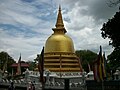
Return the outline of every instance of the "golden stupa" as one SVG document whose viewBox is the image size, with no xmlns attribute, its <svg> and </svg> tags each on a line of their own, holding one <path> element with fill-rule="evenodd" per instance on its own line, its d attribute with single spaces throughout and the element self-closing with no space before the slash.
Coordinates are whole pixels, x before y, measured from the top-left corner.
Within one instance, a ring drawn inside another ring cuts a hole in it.
<svg viewBox="0 0 120 90">
<path fill-rule="evenodd" d="M 67 32 L 65 28 L 64 27 L 61 11 L 61 7 L 59 5 L 59 8 L 57 20 L 55 27 L 56 25 L 56 27 L 52 29 L 54 32 L 47 40 L 45 44 L 44 59 L 44 68 L 47 69 L 52 72 L 78 72 L 82 71 L 82 69 L 79 58 L 75 55 L 75 52 L 73 42 L 71 38 L 65 34 Z"/>
</svg>

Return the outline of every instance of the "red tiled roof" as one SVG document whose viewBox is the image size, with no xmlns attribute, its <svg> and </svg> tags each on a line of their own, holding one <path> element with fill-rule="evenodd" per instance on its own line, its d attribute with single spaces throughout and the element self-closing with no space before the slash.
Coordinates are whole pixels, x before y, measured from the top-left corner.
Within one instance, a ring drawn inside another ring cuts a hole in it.
<svg viewBox="0 0 120 90">
<path fill-rule="evenodd" d="M 29 64 L 25 63 L 21 63 L 21 67 L 29 67 Z M 14 63 L 10 66 L 13 67 L 17 67 L 18 65 L 18 63 Z"/>
</svg>

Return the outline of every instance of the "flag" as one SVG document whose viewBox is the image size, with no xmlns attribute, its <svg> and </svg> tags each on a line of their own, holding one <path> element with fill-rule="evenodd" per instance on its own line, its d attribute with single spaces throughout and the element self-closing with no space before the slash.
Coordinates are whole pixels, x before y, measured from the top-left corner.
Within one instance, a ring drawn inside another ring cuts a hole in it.
<svg viewBox="0 0 120 90">
<path fill-rule="evenodd" d="M 40 75 L 40 81 L 43 85 L 44 81 L 44 75 L 43 77 L 44 71 L 44 46 L 39 57 L 38 58 L 38 67 Z"/>
<path fill-rule="evenodd" d="M 104 71 L 104 78 L 106 79 L 107 78 L 106 67 L 107 62 L 105 56 L 105 51 L 103 55 L 103 59 Z"/>
<path fill-rule="evenodd" d="M 91 69 L 89 62 L 87 62 L 89 71 L 90 73 Z"/>
<path fill-rule="evenodd" d="M 98 57 L 100 56 L 97 56 L 97 60 L 95 62 L 94 60 L 93 67 L 94 79 L 94 80 L 99 82 L 100 81 L 99 78 L 99 74 L 98 76 L 99 73 L 98 72 L 99 68 L 98 70 L 99 66 L 99 62 Z"/>
<path fill-rule="evenodd" d="M 18 61 L 17 70 L 17 75 L 20 75 L 21 73 L 21 53 Z"/>
<path fill-rule="evenodd" d="M 97 59 L 94 63 L 93 68 L 94 75 L 94 79 L 99 82 L 99 81 L 103 81 L 105 79 L 106 75 L 105 67 L 103 55 L 102 57 L 102 47 L 100 45 L 100 50 L 98 56 L 97 55 Z"/>
<path fill-rule="evenodd" d="M 106 78 L 106 73 L 105 60 L 104 53 L 102 56 L 102 47 L 99 48 L 101 49 L 100 52 L 101 50 L 100 57 L 100 68 L 99 66 L 100 70 L 100 77 L 102 81 Z"/>
</svg>

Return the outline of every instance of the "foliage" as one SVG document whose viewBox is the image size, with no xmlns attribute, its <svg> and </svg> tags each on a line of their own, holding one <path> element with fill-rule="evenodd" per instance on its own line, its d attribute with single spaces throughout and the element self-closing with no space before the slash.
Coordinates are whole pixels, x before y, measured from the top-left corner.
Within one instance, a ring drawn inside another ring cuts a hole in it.
<svg viewBox="0 0 120 90">
<path fill-rule="evenodd" d="M 107 64 L 111 65 L 109 67 L 110 70 L 114 70 L 118 68 L 120 65 L 120 50 L 116 49 L 109 55 L 108 54 L 108 59 L 109 63 Z"/>
<path fill-rule="evenodd" d="M 7 66 L 7 71 L 11 73 L 12 70 L 11 65 L 16 62 L 14 60 L 7 52 L 2 51 L 1 53 L 0 51 L 0 68 L 2 71 L 5 64 L 7 59 L 8 59 Z"/>
<path fill-rule="evenodd" d="M 108 2 L 108 6 L 111 7 L 116 6 L 120 4 L 120 0 L 109 0 Z"/>
<path fill-rule="evenodd" d="M 108 57 L 109 70 L 111 66 L 113 68 L 114 66 L 114 70 L 115 69 L 120 66 L 120 62 L 119 64 L 120 60 L 120 10 L 118 13 L 117 11 L 113 18 L 108 20 L 108 22 L 104 23 L 102 29 L 101 28 L 102 33 L 101 33 L 103 38 L 106 39 L 104 38 L 109 38 L 110 39 L 109 44 L 113 46 L 114 48 L 114 50 Z"/>
<path fill-rule="evenodd" d="M 76 55 L 80 58 L 82 66 L 85 71 L 89 72 L 88 64 L 90 64 L 91 69 L 92 68 L 92 64 L 95 59 L 97 58 L 97 54 L 89 50 L 77 50 L 76 53 Z"/>
<path fill-rule="evenodd" d="M 37 57 L 34 59 L 35 63 L 39 61 L 38 60 L 41 54 L 37 54 Z"/>
<path fill-rule="evenodd" d="M 32 61 L 28 61 L 27 63 L 29 64 L 29 70 L 34 70 L 36 67 L 36 63 Z"/>
<path fill-rule="evenodd" d="M 120 48 L 120 30 L 119 32 L 120 28 L 120 11 L 118 12 L 116 12 L 116 13 L 112 19 L 109 19 L 107 23 L 104 23 L 102 29 L 101 28 L 102 33 L 101 33 L 103 38 L 109 38 L 110 40 L 109 44 L 116 48 Z"/>
</svg>

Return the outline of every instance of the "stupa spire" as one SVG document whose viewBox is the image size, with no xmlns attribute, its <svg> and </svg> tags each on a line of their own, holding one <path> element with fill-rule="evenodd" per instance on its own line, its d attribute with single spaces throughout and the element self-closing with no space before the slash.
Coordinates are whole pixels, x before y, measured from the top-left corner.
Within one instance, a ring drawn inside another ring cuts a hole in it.
<svg viewBox="0 0 120 90">
<path fill-rule="evenodd" d="M 64 26 L 62 17 L 61 10 L 61 6 L 59 4 L 58 16 L 57 17 L 57 21 L 55 26 L 57 27 L 55 28 L 63 28 Z"/>
<path fill-rule="evenodd" d="M 62 13 L 61 13 L 61 6 L 59 5 L 58 16 L 57 17 L 56 25 L 55 26 L 56 26 L 56 28 L 53 28 L 53 31 L 58 33 L 57 31 L 62 31 L 63 33 L 66 33 L 66 29 L 64 28 L 64 23 L 63 24 Z M 60 33 L 60 32 L 59 33 Z"/>
</svg>

